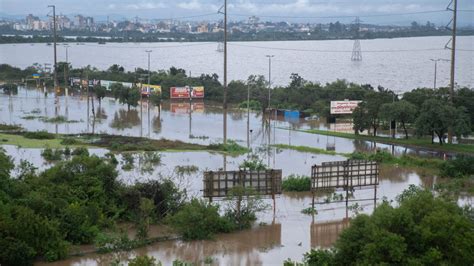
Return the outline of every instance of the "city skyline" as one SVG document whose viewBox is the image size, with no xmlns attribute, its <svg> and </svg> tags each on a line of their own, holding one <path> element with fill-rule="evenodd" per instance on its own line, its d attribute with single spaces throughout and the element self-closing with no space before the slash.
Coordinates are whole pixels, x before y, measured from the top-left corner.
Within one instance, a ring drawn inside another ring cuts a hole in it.
<svg viewBox="0 0 474 266">
<path fill-rule="evenodd" d="M 339 21 L 347 22 L 359 15 L 363 21 L 372 24 L 383 24 L 406 25 L 414 21 L 430 21 L 440 25 L 449 22 L 450 16 L 449 12 L 442 12 L 450 2 L 445 0 L 391 1 L 385 1 L 367 0 L 356 3 L 349 1 L 279 0 L 273 1 L 239 0 L 229 2 L 229 12 L 230 20 L 239 21 L 253 15 L 259 16 L 263 21 L 317 22 L 323 23 Z M 170 3 L 162 0 L 135 1 L 125 0 L 116 1 L 108 0 L 99 3 L 89 0 L 69 0 L 43 1 L 39 5 L 38 1 L 28 0 L 2 0 L 0 17 L 18 19 L 29 14 L 33 14 L 40 17 L 45 17 L 49 11 L 46 5 L 53 4 L 57 5 L 57 14 L 63 14 L 69 16 L 80 14 L 93 17 L 98 21 L 104 21 L 108 18 L 115 20 L 133 19 L 138 16 L 143 19 L 168 19 L 217 21 L 222 18 L 217 12 L 222 5 L 221 1 L 209 0 L 183 0 Z M 474 21 L 474 3 L 459 2 L 459 26 L 472 25 Z"/>
</svg>

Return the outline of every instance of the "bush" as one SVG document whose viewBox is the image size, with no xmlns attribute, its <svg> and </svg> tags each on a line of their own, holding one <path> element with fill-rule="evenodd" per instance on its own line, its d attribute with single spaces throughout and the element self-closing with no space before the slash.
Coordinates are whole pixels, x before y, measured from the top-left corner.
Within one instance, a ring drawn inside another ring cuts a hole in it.
<svg viewBox="0 0 474 266">
<path fill-rule="evenodd" d="M 387 202 L 381 203 L 371 216 L 361 214 L 351 221 L 351 226 L 343 231 L 335 245 L 334 261 L 336 265 L 378 265 L 382 264 L 393 265 L 472 265 L 474 261 L 474 224 L 457 204 L 435 196 L 430 191 L 412 186 L 397 198 L 399 206 L 394 208 Z"/>
<path fill-rule="evenodd" d="M 74 149 L 71 154 L 75 156 L 89 156 L 89 153 L 87 148 L 81 147 L 77 147 L 79 148 Z"/>
<path fill-rule="evenodd" d="M 325 266 L 334 265 L 334 254 L 332 251 L 328 250 L 316 250 L 312 249 L 311 251 L 304 254 L 304 262 L 309 265 L 318 265 Z"/>
<path fill-rule="evenodd" d="M 154 266 L 163 265 L 159 262 L 157 263 L 154 257 L 150 257 L 146 255 L 142 255 L 144 256 L 138 256 L 133 259 L 129 261 L 128 266 Z"/>
<path fill-rule="evenodd" d="M 307 176 L 294 175 L 292 174 L 284 179 L 282 182 L 282 189 L 285 191 L 295 191 L 300 192 L 307 191 L 311 191 L 311 178 Z"/>
<path fill-rule="evenodd" d="M 54 139 L 55 137 L 55 135 L 46 131 L 37 131 L 35 132 L 26 132 L 24 135 L 25 138 L 34 139 Z"/>
<path fill-rule="evenodd" d="M 225 232 L 229 232 L 232 230 L 232 226 L 229 220 L 219 215 L 219 207 L 203 200 L 193 199 L 189 203 L 185 204 L 177 213 L 169 218 L 169 223 L 185 240 L 206 239 L 212 238 L 216 233 Z"/>
<path fill-rule="evenodd" d="M 233 140 L 229 140 L 228 139 L 227 144 L 220 143 L 218 144 L 211 144 L 207 147 L 212 150 L 216 150 L 226 152 L 233 154 L 240 154 L 245 153 L 249 151 L 250 150 L 245 147 L 241 146 L 234 141 Z"/>
<path fill-rule="evenodd" d="M 260 102 L 255 100 L 250 100 L 247 105 L 247 101 L 241 102 L 238 107 L 243 109 L 247 109 L 247 106 L 252 110 L 258 111 L 262 110 L 262 107 Z"/>
<path fill-rule="evenodd" d="M 54 161 L 58 161 L 62 159 L 64 153 L 62 150 L 58 149 L 45 148 L 41 153 L 41 156 L 47 161 L 53 162 Z"/>
<path fill-rule="evenodd" d="M 456 158 L 446 161 L 442 164 L 440 168 L 441 172 L 441 176 L 446 177 L 452 177 L 457 178 L 465 176 L 474 175 L 474 156 L 462 155 L 458 155 Z"/>
<path fill-rule="evenodd" d="M 60 143 L 63 145 L 74 145 L 78 143 L 78 141 L 72 138 L 66 138 L 62 139 Z"/>
<path fill-rule="evenodd" d="M 244 162 L 239 165 L 239 168 L 247 169 L 253 171 L 267 170 L 266 166 L 260 158 L 255 154 L 252 154 L 248 157 L 250 158 L 245 159 Z"/>
<path fill-rule="evenodd" d="M 229 191 L 228 195 L 225 199 L 226 208 L 225 209 L 225 217 L 233 223 L 233 229 L 243 229 L 250 228 L 253 222 L 257 220 L 256 214 L 267 209 L 269 205 L 264 203 L 260 196 L 253 189 L 245 188 L 240 186 L 236 186 Z"/>
<path fill-rule="evenodd" d="M 0 265 L 32 265 L 34 259 L 36 254 L 35 250 L 26 243 L 20 240 L 16 239 L 12 237 L 7 237 L 3 238 L 0 238 L 0 246 L 2 247 L 0 250 Z"/>
</svg>

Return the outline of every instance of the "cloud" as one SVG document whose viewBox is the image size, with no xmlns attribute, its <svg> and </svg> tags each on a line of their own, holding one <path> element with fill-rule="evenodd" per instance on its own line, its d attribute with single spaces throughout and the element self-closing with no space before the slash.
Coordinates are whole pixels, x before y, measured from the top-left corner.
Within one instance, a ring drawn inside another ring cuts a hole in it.
<svg viewBox="0 0 474 266">
<path fill-rule="evenodd" d="M 258 1 L 252 0 L 238 0 L 232 7 L 233 11 L 251 12 L 249 13 L 282 14 L 286 13 L 299 14 L 311 14 L 315 15 L 332 14 L 357 14 L 362 12 L 369 13 L 371 12 L 376 13 L 411 12 L 425 10 L 429 8 L 437 9 L 434 7 L 428 7 L 427 5 L 413 4 L 412 2 L 404 4 L 389 4 L 371 1 L 356 2 L 316 2 L 309 0 L 292 0 L 285 2 L 259 4 Z"/>
<path fill-rule="evenodd" d="M 141 2 L 143 3 L 133 4 L 129 4 L 125 6 L 125 8 L 130 9 L 140 10 L 147 9 L 156 9 L 167 8 L 167 5 L 163 3 L 157 2 L 159 3 L 147 2 Z"/>
<path fill-rule="evenodd" d="M 125 4 L 121 5 L 113 4 L 109 4 L 106 9 L 113 10 L 119 10 L 117 9 L 126 10 L 138 10 L 157 9 L 164 9 L 168 7 L 166 4 L 159 2 L 139 2 L 141 3 Z"/>
<path fill-rule="evenodd" d="M 177 8 L 178 7 L 182 9 L 193 10 L 201 10 L 202 8 L 202 4 L 198 1 L 200 0 L 192 0 L 188 2 L 182 2 L 177 4 Z"/>
</svg>

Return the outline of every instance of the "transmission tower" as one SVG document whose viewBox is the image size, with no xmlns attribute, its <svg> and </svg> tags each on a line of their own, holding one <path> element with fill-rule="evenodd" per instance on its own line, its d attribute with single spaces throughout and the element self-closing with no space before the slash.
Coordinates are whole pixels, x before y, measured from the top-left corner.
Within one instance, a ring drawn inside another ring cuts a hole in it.
<svg viewBox="0 0 474 266">
<path fill-rule="evenodd" d="M 360 21 L 359 17 L 356 17 L 356 20 L 354 21 L 355 29 L 356 27 L 355 34 L 353 49 L 351 59 L 353 61 L 362 61 L 362 57 L 361 48 L 359 37 L 360 25 Z"/>
<path fill-rule="evenodd" d="M 218 45 L 216 51 L 219 52 L 224 52 L 224 43 L 222 42 L 218 42 Z"/>
</svg>

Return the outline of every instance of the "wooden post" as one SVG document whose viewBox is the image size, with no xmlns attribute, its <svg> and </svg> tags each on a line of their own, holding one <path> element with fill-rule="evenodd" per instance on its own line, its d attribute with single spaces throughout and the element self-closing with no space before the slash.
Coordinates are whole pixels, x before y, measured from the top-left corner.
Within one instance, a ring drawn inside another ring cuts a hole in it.
<svg viewBox="0 0 474 266">
<path fill-rule="evenodd" d="M 376 208 L 377 193 L 377 185 L 374 185 L 374 212 Z"/>
<path fill-rule="evenodd" d="M 271 170 L 270 171 L 272 182 L 272 192 L 273 206 L 273 210 L 275 216 L 276 210 L 276 203 L 275 196 L 276 190 L 275 192 L 276 188 L 276 183 L 274 170 L 273 169 Z"/>
<path fill-rule="evenodd" d="M 209 198 L 209 202 L 212 203 L 213 183 L 214 185 L 213 178 L 213 172 L 211 172 L 213 171 L 209 172 L 208 178 L 207 182 L 208 180 L 208 188 Z"/>
</svg>

